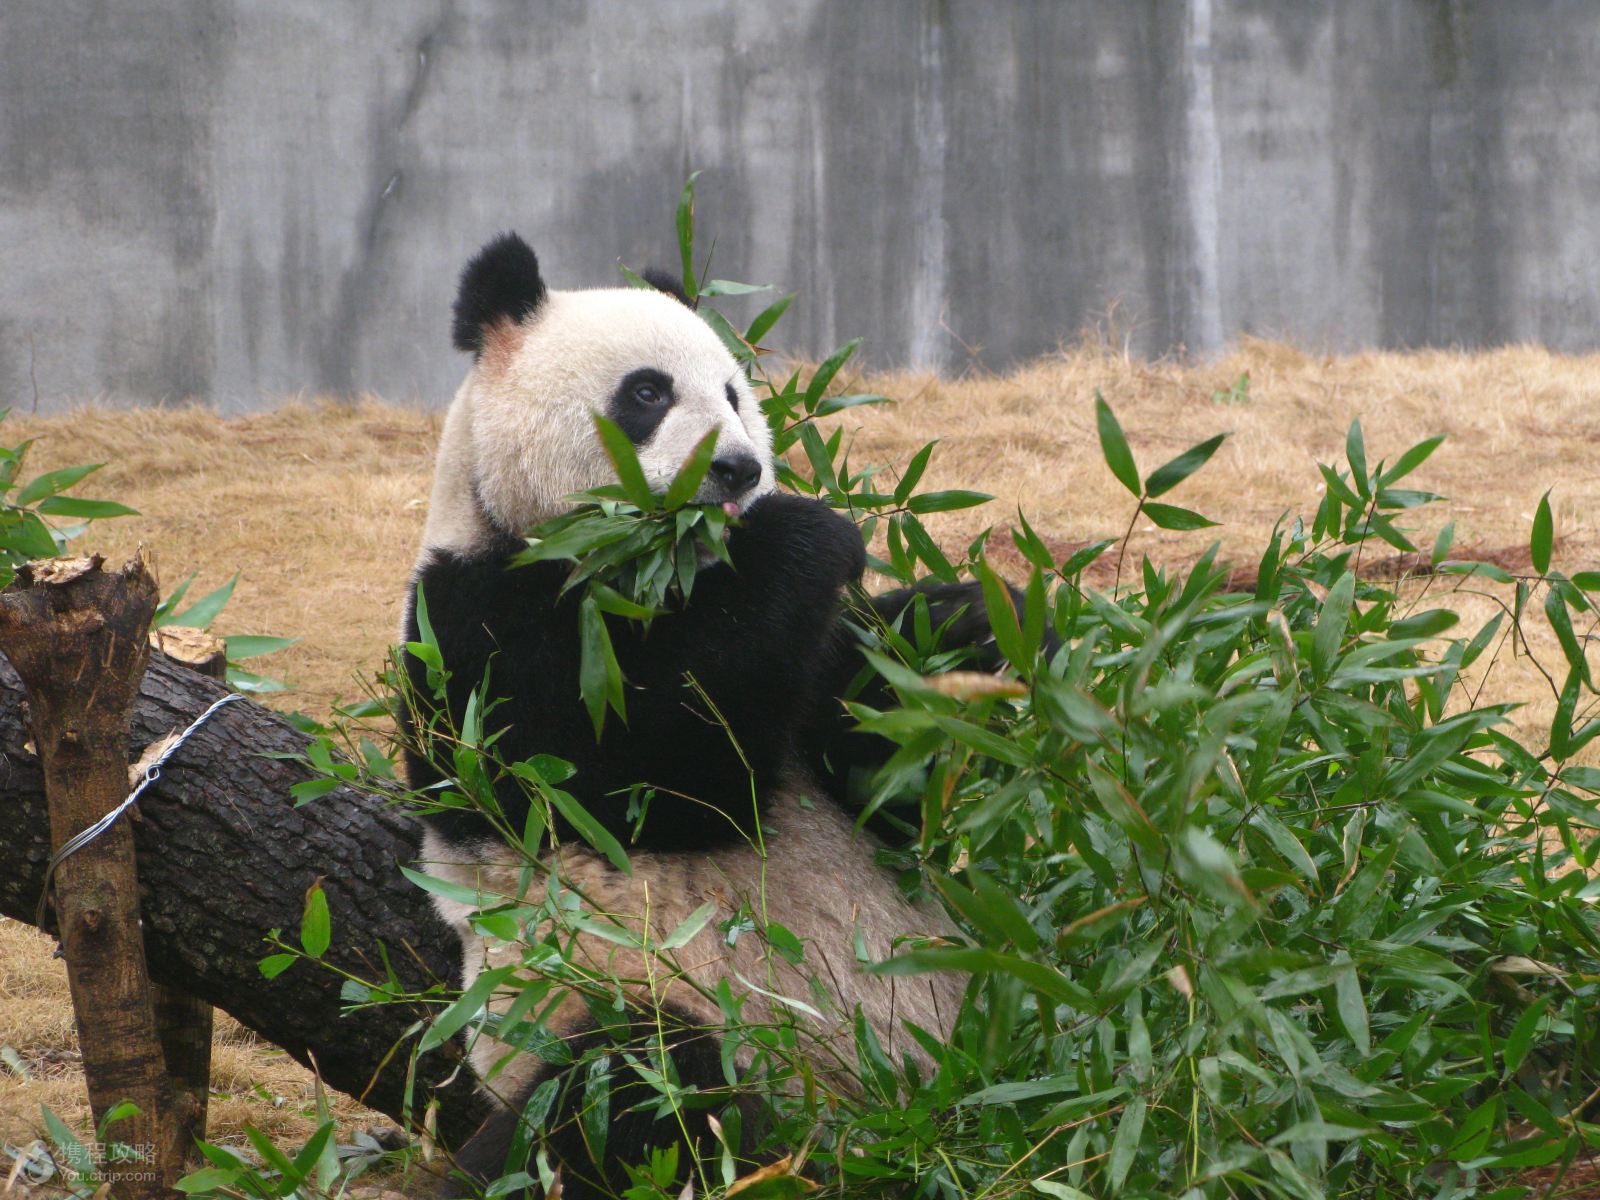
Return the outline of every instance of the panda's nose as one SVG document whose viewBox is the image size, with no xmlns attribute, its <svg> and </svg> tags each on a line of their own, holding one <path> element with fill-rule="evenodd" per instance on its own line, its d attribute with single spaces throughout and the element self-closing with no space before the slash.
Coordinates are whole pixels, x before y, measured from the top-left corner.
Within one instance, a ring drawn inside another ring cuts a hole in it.
<svg viewBox="0 0 1600 1200">
<path fill-rule="evenodd" d="M 710 473 L 726 490 L 730 496 L 738 496 L 751 489 L 759 482 L 762 472 L 761 464 L 753 455 L 742 453 L 715 458 L 711 464 Z"/>
</svg>

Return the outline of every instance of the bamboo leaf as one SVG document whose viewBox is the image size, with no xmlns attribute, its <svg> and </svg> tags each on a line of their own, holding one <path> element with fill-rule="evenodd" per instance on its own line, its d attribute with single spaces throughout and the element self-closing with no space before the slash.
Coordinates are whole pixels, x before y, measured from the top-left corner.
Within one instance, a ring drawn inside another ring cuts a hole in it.
<svg viewBox="0 0 1600 1200">
<path fill-rule="evenodd" d="M 1104 539 L 1081 548 L 1069 556 L 1065 562 L 1060 565 L 1059 571 L 1062 577 L 1068 579 L 1074 578 L 1101 556 L 1110 547 L 1116 544 L 1118 539 Z"/>
<path fill-rule="evenodd" d="M 296 644 L 299 639 L 256 635 L 235 635 L 224 638 L 227 659 L 238 660 L 274 653 Z"/>
<path fill-rule="evenodd" d="M 715 902 L 709 900 L 685 918 L 659 945 L 659 950 L 668 951 L 680 948 L 692 940 L 709 921 L 716 910 Z"/>
<path fill-rule="evenodd" d="M 1196 445 L 1159 467 L 1146 478 L 1144 488 L 1145 494 L 1150 497 L 1160 496 L 1190 476 L 1210 459 L 1230 434 L 1222 433 Z"/>
<path fill-rule="evenodd" d="M 1143 511 L 1157 527 L 1170 530 L 1185 531 L 1215 526 L 1218 523 L 1194 511 L 1177 506 L 1147 501 L 1143 507 Z"/>
<path fill-rule="evenodd" d="M 1363 435 L 1359 419 L 1354 419 L 1347 434 L 1346 455 L 1351 471 L 1351 483 L 1363 501 L 1371 500 L 1371 493 Z"/>
<path fill-rule="evenodd" d="M 310 887 L 306 893 L 300 934 L 301 946 L 311 958 L 320 959 L 327 951 L 331 942 L 331 918 L 325 893 L 319 880 Z"/>
<path fill-rule="evenodd" d="M 37 506 L 37 512 L 47 515 L 72 517 L 89 520 L 110 518 L 129 515 L 138 515 L 137 510 L 117 502 L 61 496 L 53 496 L 40 501 Z"/>
<path fill-rule="evenodd" d="M 952 584 L 958 582 L 958 573 L 926 529 L 915 517 L 907 513 L 893 519 L 891 530 L 898 529 L 903 535 L 906 545 L 928 568 L 940 580 Z"/>
<path fill-rule="evenodd" d="M 759 285 L 721 279 L 714 279 L 707 282 L 700 287 L 698 294 L 706 297 L 729 296 L 741 296 L 776 291 L 774 284 Z"/>
<path fill-rule="evenodd" d="M 593 417 L 595 427 L 603 447 L 615 470 L 624 493 L 630 502 L 642 511 L 653 512 L 659 507 L 658 500 L 651 490 L 639 462 L 636 449 L 627 435 L 620 427 L 599 413 L 595 413 Z"/>
<path fill-rule="evenodd" d="M 1069 1185 L 1054 1180 L 1040 1179 L 1034 1179 L 1031 1184 L 1038 1192 L 1055 1200 L 1094 1200 L 1089 1194 Z"/>
<path fill-rule="evenodd" d="M 1381 474 L 1378 481 L 1381 487 L 1388 487 L 1413 471 L 1431 456 L 1445 439 L 1445 435 L 1437 435 L 1415 445 L 1403 453 L 1393 466 Z"/>
<path fill-rule="evenodd" d="M 1014 667 L 1025 672 L 1029 665 L 1016 608 L 1009 588 L 986 563 L 980 561 L 972 567 L 979 580 L 986 607 L 989 624 L 1001 655 Z"/>
<path fill-rule="evenodd" d="M 1431 565 L 1436 567 L 1447 558 L 1454 539 L 1455 523 L 1451 521 L 1446 523 L 1441 529 L 1436 537 L 1430 558 Z"/>
<path fill-rule="evenodd" d="M 247 1122 L 244 1126 L 244 1133 L 265 1165 L 277 1171 L 283 1178 L 283 1182 L 297 1188 L 304 1180 L 304 1173 L 298 1170 L 292 1161 L 278 1149 L 269 1137 L 253 1125 Z"/>
<path fill-rule="evenodd" d="M 585 597 L 580 606 L 580 694 L 591 720 L 597 741 L 602 735 L 608 698 L 607 693 L 608 659 L 614 660 L 614 651 L 597 601 L 592 597 Z"/>
<path fill-rule="evenodd" d="M 297 956 L 291 953 L 279 953 L 267 956 L 258 962 L 258 970 L 264 978 L 270 980 L 275 978 L 298 960 Z"/>
<path fill-rule="evenodd" d="M 1139 475 L 1133 456 L 1120 425 L 1112 410 L 1097 390 L 1095 394 L 1095 407 L 1097 427 L 1104 460 L 1114 475 L 1130 493 L 1137 497 L 1141 495 Z"/>
<path fill-rule="evenodd" d="M 757 346 L 763 338 L 784 314 L 795 298 L 796 293 L 789 293 L 767 307 L 753 319 L 744 335 L 745 341 L 752 346 Z"/>
<path fill-rule="evenodd" d="M 1314 677 L 1320 682 L 1330 675 L 1349 618 L 1355 586 L 1355 575 L 1347 570 L 1329 590 L 1318 617 L 1313 638 L 1311 659 Z"/>
<path fill-rule="evenodd" d="M 894 503 L 903 506 L 911 496 L 917 484 L 920 480 L 930 460 L 936 441 L 929 441 L 911 459 L 893 493 Z"/>
<path fill-rule="evenodd" d="M 1503 1078 L 1511 1078 L 1522 1064 L 1532 1046 L 1535 1034 L 1548 1006 L 1548 997 L 1539 997 L 1521 1014 L 1507 1038 L 1503 1048 Z"/>
<path fill-rule="evenodd" d="M 943 491 L 924 493 L 910 497 L 906 505 L 910 512 L 921 515 L 964 509 L 981 505 L 993 499 L 992 495 L 975 491 L 951 489 Z"/>
<path fill-rule="evenodd" d="M 444 1044 L 456 1035 L 470 1020 L 479 1015 L 495 990 L 516 971 L 518 965 L 514 963 L 482 971 L 469 988 L 443 1010 L 423 1031 L 418 1043 L 418 1052 L 424 1052 Z"/>
<path fill-rule="evenodd" d="M 996 972 L 1013 976 L 1030 989 L 1082 1012 L 1094 1012 L 1097 1008 L 1095 997 L 1080 985 L 1068 979 L 1052 966 L 978 947 L 938 948 L 910 950 L 868 967 L 872 974 L 896 976 L 942 971 Z"/>
<path fill-rule="evenodd" d="M 821 401 L 837 373 L 852 356 L 861 344 L 861 338 L 855 338 L 847 342 L 826 359 L 818 368 L 809 381 L 803 397 L 803 403 L 807 412 L 812 412 Z"/>
<path fill-rule="evenodd" d="M 1550 493 L 1547 489 L 1541 498 L 1536 509 L 1530 539 L 1530 557 L 1535 571 L 1540 575 L 1546 575 L 1549 569 L 1553 538 L 1553 522 L 1549 498 Z"/>
<path fill-rule="evenodd" d="M 618 840 L 605 829 L 593 815 L 570 794 L 557 788 L 551 787 L 543 792 L 556 809 L 572 826 L 583 840 L 603 855 L 619 871 L 631 875 L 631 864 L 626 852 Z"/>
<path fill-rule="evenodd" d="M 588 1152 L 592 1154 L 595 1162 L 603 1162 L 611 1122 L 611 1055 L 598 1055 L 589 1063 L 584 1089 L 583 1106 L 580 1112 L 580 1119 Z"/>
<path fill-rule="evenodd" d="M 712 328 L 729 352 L 749 371 L 753 370 L 757 355 L 755 349 L 720 311 L 708 307 L 699 310 L 699 316 Z"/>
<path fill-rule="evenodd" d="M 1375 534 L 1384 541 L 1405 553 L 1417 553 L 1417 549 L 1388 518 L 1373 512 L 1368 517 L 1365 523 L 1365 530 Z"/>
<path fill-rule="evenodd" d="M 1371 1043 L 1368 1014 L 1357 972 L 1353 964 L 1349 963 L 1348 956 L 1341 952 L 1339 957 L 1345 964 L 1338 973 L 1334 984 L 1336 1009 L 1359 1055 L 1365 1058 L 1371 1054 Z"/>
<path fill-rule="evenodd" d="M 692 302 L 698 297 L 699 290 L 693 262 L 694 240 L 694 217 L 695 183 L 700 173 L 696 171 L 690 174 L 681 193 L 675 216 L 675 223 L 678 241 L 682 279 L 685 291 Z"/>
<path fill-rule="evenodd" d="M 990 919 L 1021 952 L 1031 955 L 1039 949 L 1040 940 L 1023 908 L 998 880 L 975 866 L 969 865 L 966 874 L 972 893 Z"/>
<path fill-rule="evenodd" d="M 669 511 L 679 508 L 690 502 L 703 482 L 713 460 L 719 431 L 714 429 L 700 440 L 667 489 L 663 499 L 663 507 Z"/>
<path fill-rule="evenodd" d="M 1147 1102 L 1143 1096 L 1134 1096 L 1125 1109 L 1112 1142 L 1107 1170 L 1109 1187 L 1113 1194 L 1121 1190 L 1135 1159 L 1147 1115 Z"/>
<path fill-rule="evenodd" d="M 1571 670 L 1580 676 L 1592 692 L 1595 688 L 1583 646 L 1579 641 L 1575 632 L 1565 599 L 1558 588 L 1551 588 L 1546 595 L 1544 605 L 1546 616 L 1556 636 Z"/>
<path fill-rule="evenodd" d="M 21 489 L 14 502 L 19 507 L 31 506 L 48 497 L 53 496 L 74 486 L 88 475 L 100 469 L 105 464 L 92 464 L 52 470 L 37 476 Z"/>
<path fill-rule="evenodd" d="M 831 494 L 839 494 L 841 490 L 832 457 L 820 433 L 814 424 L 807 423 L 800 428 L 800 442 L 810 464 L 817 483 Z"/>
<path fill-rule="evenodd" d="M 240 577 L 236 573 L 224 585 L 197 600 L 181 614 L 177 614 L 163 624 L 173 624 L 205 629 L 216 619 L 228 602 Z"/>
</svg>

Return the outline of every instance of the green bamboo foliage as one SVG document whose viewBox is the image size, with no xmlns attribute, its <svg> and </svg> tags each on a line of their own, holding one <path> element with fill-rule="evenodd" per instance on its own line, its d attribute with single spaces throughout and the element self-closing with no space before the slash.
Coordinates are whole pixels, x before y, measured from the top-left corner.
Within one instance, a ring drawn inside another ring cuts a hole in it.
<svg viewBox="0 0 1600 1200">
<path fill-rule="evenodd" d="M 1451 527 L 1438 530 L 1430 554 L 1417 550 L 1434 493 L 1403 487 L 1444 441 L 1432 437 L 1377 460 L 1353 423 L 1342 463 L 1307 473 L 1322 492 L 1308 518 L 1285 516 L 1256 561 L 1255 580 L 1240 584 L 1211 546 L 1181 572 L 1144 558 L 1123 571 L 1127 539 L 1109 536 L 1059 561 L 1023 516 L 1010 535 L 1028 571 L 1019 607 L 985 556 L 986 536 L 960 555 L 941 550 L 920 517 L 983 501 L 971 492 L 921 492 L 931 442 L 897 472 L 852 461 L 847 423 L 827 419 L 856 405 L 886 401 L 846 390 L 850 342 L 813 371 L 768 375 L 760 344 L 793 299 L 784 295 L 742 328 L 700 309 L 747 364 L 784 457 L 783 483 L 849 512 L 872 547 L 875 567 L 893 579 L 977 579 L 997 644 L 1012 663 L 1011 686 L 952 696 L 928 674 L 961 664 L 939 647 L 924 607 L 893 628 L 861 627 L 872 668 L 893 686 L 896 703 L 880 710 L 852 703 L 860 725 L 898 748 L 872 784 L 869 808 L 905 831 L 884 860 L 947 908 L 962 932 L 955 943 L 907 948 L 865 969 L 898 976 L 957 969 L 972 979 L 948 1041 L 908 1028 L 935 1066 L 890 1059 L 863 1022 L 856 1027 L 853 1088 L 829 1088 L 796 1054 L 793 1030 L 753 1025 L 722 995 L 731 1047 L 743 1042 L 761 1069 L 744 1083 L 773 1114 L 766 1129 L 741 1131 L 734 1109 L 694 1167 L 695 1193 L 724 1193 L 750 1161 L 799 1147 L 806 1175 L 777 1175 L 744 1192 L 970 1199 L 1112 1197 L 1512 1197 L 1528 1193 L 1517 1179 L 1531 1167 L 1561 1172 L 1600 1145 L 1600 700 L 1588 659 L 1600 571 L 1561 572 L 1553 549 L 1553 503 L 1542 500 L 1530 534 L 1531 574 L 1450 557 Z M 601 635 L 616 621 L 648 620 L 664 603 L 694 603 L 684 550 L 721 544 L 711 514 L 687 504 L 698 455 L 658 498 L 627 470 L 625 440 L 607 437 L 622 481 L 532 536 L 528 555 L 572 561 L 602 665 L 584 674 L 596 726 L 623 715 Z M 556 1054 L 538 1019 L 555 985 L 588 989 L 599 1011 L 614 1003 L 616 986 L 566 956 L 574 926 L 600 929 L 555 889 L 481 912 L 478 927 L 524 944 L 527 997 L 497 1036 Z M 1129 493 L 1132 513 L 1170 530 L 1201 530 L 1213 519 L 1166 500 L 1223 445 L 1221 433 L 1143 475 L 1110 403 L 1092 405 L 1106 466 Z M 1549 730 L 1531 741 L 1510 732 L 1511 703 L 1488 704 L 1462 682 L 1523 646 L 1528 622 L 1554 629 L 1562 661 L 1545 663 L 1558 702 Z M 500 764 L 480 728 L 447 732 L 458 744 L 458 785 L 426 802 L 493 804 L 483 780 L 508 770 L 569 816 L 560 763 Z M 1436 580 L 1432 592 L 1511 584 L 1516 599 L 1475 630 L 1363 566 L 1392 549 Z M 577 1075 L 596 1114 L 609 1070 L 645 1079 L 663 1112 L 708 1101 L 682 1089 L 662 1062 L 601 1056 Z M 422 997 L 440 1013 L 414 1053 L 438 1053 L 442 1033 L 495 1027 L 486 993 Z M 751 293 L 723 281 L 698 284 L 691 178 L 677 215 L 686 285 L 694 299 Z M 723 934 L 759 937 L 793 962 L 807 949 L 778 923 L 743 913 Z M 634 1171 L 629 1200 L 665 1200 L 676 1162 L 659 1153 Z M 504 831 L 532 860 L 548 845 L 550 820 Z M 393 979 L 347 981 L 353 1003 L 400 997 Z M 1111 593 L 1090 587 L 1090 563 L 1121 543 Z M 541 1088 L 523 1112 L 530 1147 L 555 1093 Z M 315 1156 L 292 1159 L 289 1179 L 309 1180 Z M 535 1153 L 528 1177 L 548 1185 L 548 1165 Z"/>
</svg>

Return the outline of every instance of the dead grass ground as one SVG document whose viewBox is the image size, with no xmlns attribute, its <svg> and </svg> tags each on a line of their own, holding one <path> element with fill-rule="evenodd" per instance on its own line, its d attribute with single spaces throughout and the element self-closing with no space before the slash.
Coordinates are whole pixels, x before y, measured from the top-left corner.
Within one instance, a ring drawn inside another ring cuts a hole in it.
<svg viewBox="0 0 1600 1200">
<path fill-rule="evenodd" d="M 848 412 L 856 462 L 903 463 L 928 437 L 942 438 L 924 486 L 976 488 L 997 495 L 997 505 L 929 520 L 947 546 L 962 546 L 986 524 L 1007 524 L 1019 506 L 1043 535 L 1062 543 L 1119 535 L 1133 507 L 1100 460 L 1091 406 L 1096 388 L 1114 405 L 1144 472 L 1215 432 L 1234 431 L 1212 463 L 1169 497 L 1225 523 L 1217 530 L 1182 535 L 1136 526 L 1130 552 L 1178 565 L 1194 559 L 1214 534 L 1242 565 L 1252 565 L 1280 513 L 1312 513 L 1320 496 L 1316 462 L 1339 462 L 1349 421 L 1361 418 L 1371 458 L 1391 457 L 1431 433 L 1449 440 L 1414 477 L 1415 484 L 1451 497 L 1415 521 L 1425 546 L 1444 521 L 1455 520 L 1458 546 L 1525 563 L 1529 527 L 1538 496 L 1551 487 L 1557 518 L 1556 567 L 1568 572 L 1600 566 L 1600 356 L 1568 357 L 1525 346 L 1472 355 L 1441 352 L 1319 357 L 1280 344 L 1248 343 L 1214 364 L 1141 363 L 1087 350 L 1054 356 L 1004 376 L 947 380 L 915 375 L 882 376 L 850 383 L 896 397 L 897 405 Z M 83 411 L 49 419 L 13 416 L 9 437 L 34 436 L 33 471 L 97 460 L 108 464 L 83 492 L 131 503 L 142 515 L 101 524 L 80 545 L 117 557 L 142 544 L 154 551 L 166 589 L 196 570 L 195 596 L 240 572 L 237 595 L 218 623 L 219 631 L 282 634 L 302 640 L 261 667 L 295 686 L 279 703 L 320 714 L 378 666 L 398 623 L 406 576 L 422 526 L 440 413 L 366 404 L 296 403 L 230 420 L 198 408 Z M 43 1102 L 74 1121 L 84 1116 L 66 987 L 46 938 L 0 921 L 0 1043 L 15 1047 L 29 1071 L 24 1080 L 0 1066 L 0 1140 L 31 1140 Z M 293 1064 L 225 1020 L 219 1026 L 212 1132 L 230 1139 L 245 1119 L 288 1136 L 307 1132 L 308 1079 Z M 1530 735 L 1547 721 L 1554 699 L 1533 661 L 1506 644 L 1494 662 L 1485 696 L 1527 702 L 1517 724 Z M 1406 596 L 1423 607 L 1450 604 L 1473 630 L 1506 598 L 1491 587 L 1452 593 L 1437 579 L 1406 584 Z M 1553 639 L 1535 621 L 1528 649 L 1547 665 L 1561 661 Z M 1248 372 L 1248 399 L 1216 400 Z"/>
<path fill-rule="evenodd" d="M 18 922 L 0 919 L 0 1045 L 15 1049 L 19 1065 L 0 1066 L 0 1145 L 26 1146 L 42 1134 L 41 1106 L 47 1106 L 81 1132 L 88 1128 L 89 1116 L 64 967 L 54 956 L 54 940 Z M 223 1014 L 218 1014 L 213 1045 L 212 1086 L 208 1123 L 213 1140 L 240 1145 L 245 1121 L 290 1144 L 297 1144 L 315 1129 L 313 1078 L 285 1054 Z M 385 1119 L 330 1093 L 340 1116 L 360 1122 L 383 1123 Z M 11 1161 L 0 1158 L 0 1175 Z"/>
</svg>

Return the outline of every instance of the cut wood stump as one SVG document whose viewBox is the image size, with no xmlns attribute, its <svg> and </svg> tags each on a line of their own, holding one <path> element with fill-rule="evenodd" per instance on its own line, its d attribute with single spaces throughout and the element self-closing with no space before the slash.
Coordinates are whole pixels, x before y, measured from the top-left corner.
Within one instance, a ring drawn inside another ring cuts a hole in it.
<svg viewBox="0 0 1600 1200">
<path fill-rule="evenodd" d="M 149 654 L 147 631 L 160 596 L 141 556 L 110 573 L 99 559 L 56 559 L 23 567 L 0 598 L 0 647 L 25 683 L 29 702 L 29 724 L 42 767 L 52 853 L 112 811 L 128 794 L 126 755 L 130 711 Z M 96 1148 L 96 1164 L 117 1195 L 128 1200 L 169 1195 L 185 1158 L 174 1095 L 156 1030 L 141 931 L 133 841 L 128 821 L 120 820 L 59 862 L 53 879 L 56 909 L 91 1107 L 104 1144 Z"/>
</svg>

